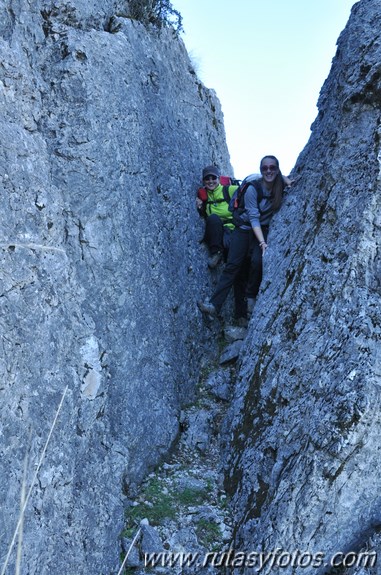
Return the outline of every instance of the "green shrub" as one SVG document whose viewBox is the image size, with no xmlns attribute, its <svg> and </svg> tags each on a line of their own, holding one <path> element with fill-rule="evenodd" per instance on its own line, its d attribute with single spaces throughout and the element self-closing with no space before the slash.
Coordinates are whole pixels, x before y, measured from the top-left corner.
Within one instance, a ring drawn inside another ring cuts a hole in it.
<svg viewBox="0 0 381 575">
<path fill-rule="evenodd" d="M 178 11 L 174 9 L 170 1 L 171 0 L 130 0 L 129 5 L 130 17 L 139 21 L 145 24 L 152 24 L 159 28 L 163 26 L 170 26 L 178 33 L 182 31 L 182 16 Z"/>
<path fill-rule="evenodd" d="M 212 521 L 204 519 L 200 519 L 197 525 L 196 532 L 199 540 L 205 547 L 210 549 L 213 542 L 218 541 L 221 536 L 221 531 L 219 525 Z"/>
</svg>

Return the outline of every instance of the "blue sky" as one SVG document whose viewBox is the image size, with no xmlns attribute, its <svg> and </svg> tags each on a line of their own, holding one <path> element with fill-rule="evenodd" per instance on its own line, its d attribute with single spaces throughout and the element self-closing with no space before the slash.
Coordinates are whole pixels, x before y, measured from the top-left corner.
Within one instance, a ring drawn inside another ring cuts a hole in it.
<svg viewBox="0 0 381 575">
<path fill-rule="evenodd" d="M 260 159 L 266 154 L 277 155 L 284 175 L 290 173 L 310 134 L 310 127 L 317 115 L 317 102 L 320 90 L 330 70 L 332 59 L 335 55 L 337 39 L 347 23 L 354 0 L 236 0 L 232 2 L 221 0 L 172 0 L 172 6 L 182 14 L 184 31 L 181 35 L 199 77 L 206 86 L 215 90 L 221 103 L 229 151 L 235 177 L 241 179 L 253 172 L 257 172 Z"/>
</svg>

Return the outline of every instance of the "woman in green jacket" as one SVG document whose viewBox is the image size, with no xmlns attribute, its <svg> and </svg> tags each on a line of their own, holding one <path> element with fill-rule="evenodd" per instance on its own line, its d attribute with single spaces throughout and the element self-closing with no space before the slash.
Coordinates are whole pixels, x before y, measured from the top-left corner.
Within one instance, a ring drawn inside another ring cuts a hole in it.
<svg viewBox="0 0 381 575">
<path fill-rule="evenodd" d="M 205 219 L 205 233 L 203 239 L 208 247 L 210 255 L 208 259 L 208 267 L 212 269 L 216 268 L 221 261 L 227 258 L 230 245 L 231 236 L 234 226 L 232 219 L 232 214 L 229 210 L 229 202 L 239 185 L 233 185 L 223 186 L 220 182 L 220 173 L 217 167 L 212 165 L 204 168 L 202 174 L 203 184 L 203 188 L 199 189 L 196 201 L 196 205 L 199 212 Z M 234 291 L 235 317 L 239 325 L 246 325 L 247 319 L 246 285 L 247 281 L 250 261 L 244 261 L 239 272 L 236 276 L 233 283 Z"/>
<path fill-rule="evenodd" d="M 204 168 L 202 176 L 203 182 L 203 188 L 199 189 L 196 201 L 198 211 L 205 219 L 205 233 L 203 239 L 208 247 L 210 255 L 208 262 L 209 268 L 213 269 L 219 264 L 229 247 L 231 233 L 234 228 L 232 221 L 232 214 L 228 209 L 230 199 L 238 187 L 237 185 L 223 186 L 220 182 L 220 174 L 218 168 L 212 165 Z"/>
</svg>

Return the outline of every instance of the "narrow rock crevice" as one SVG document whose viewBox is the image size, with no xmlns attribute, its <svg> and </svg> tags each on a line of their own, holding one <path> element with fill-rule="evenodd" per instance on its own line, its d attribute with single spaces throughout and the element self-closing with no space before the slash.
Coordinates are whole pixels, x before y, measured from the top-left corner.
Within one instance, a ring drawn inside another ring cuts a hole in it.
<svg viewBox="0 0 381 575">
<path fill-rule="evenodd" d="M 217 575 L 228 561 L 233 526 L 229 498 L 225 490 L 222 464 L 223 448 L 227 431 L 225 418 L 235 380 L 235 362 L 247 330 L 237 326 L 225 326 L 224 339 L 218 366 L 210 367 L 207 373 L 201 375 L 193 403 L 184 408 L 180 417 L 180 434 L 178 444 L 170 458 L 146 478 L 139 488 L 135 498 L 128 497 L 126 508 L 126 526 L 122 535 L 122 552 L 125 557 L 126 574 L 143 575 L 154 573 Z M 151 561 L 157 560 L 157 565 L 144 566 L 149 557 Z"/>
</svg>

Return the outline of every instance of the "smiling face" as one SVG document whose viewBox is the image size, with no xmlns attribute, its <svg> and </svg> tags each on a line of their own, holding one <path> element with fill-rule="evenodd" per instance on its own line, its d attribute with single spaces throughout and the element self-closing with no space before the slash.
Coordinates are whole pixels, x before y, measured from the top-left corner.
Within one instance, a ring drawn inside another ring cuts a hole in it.
<svg viewBox="0 0 381 575">
<path fill-rule="evenodd" d="M 203 181 L 204 185 L 207 190 L 211 191 L 215 190 L 218 185 L 218 178 L 214 175 L 207 175 L 204 179 Z"/>
<path fill-rule="evenodd" d="M 279 166 L 277 162 L 274 158 L 270 157 L 264 157 L 261 162 L 260 168 L 261 174 L 265 183 L 269 186 L 272 185 L 279 171 Z"/>
</svg>

